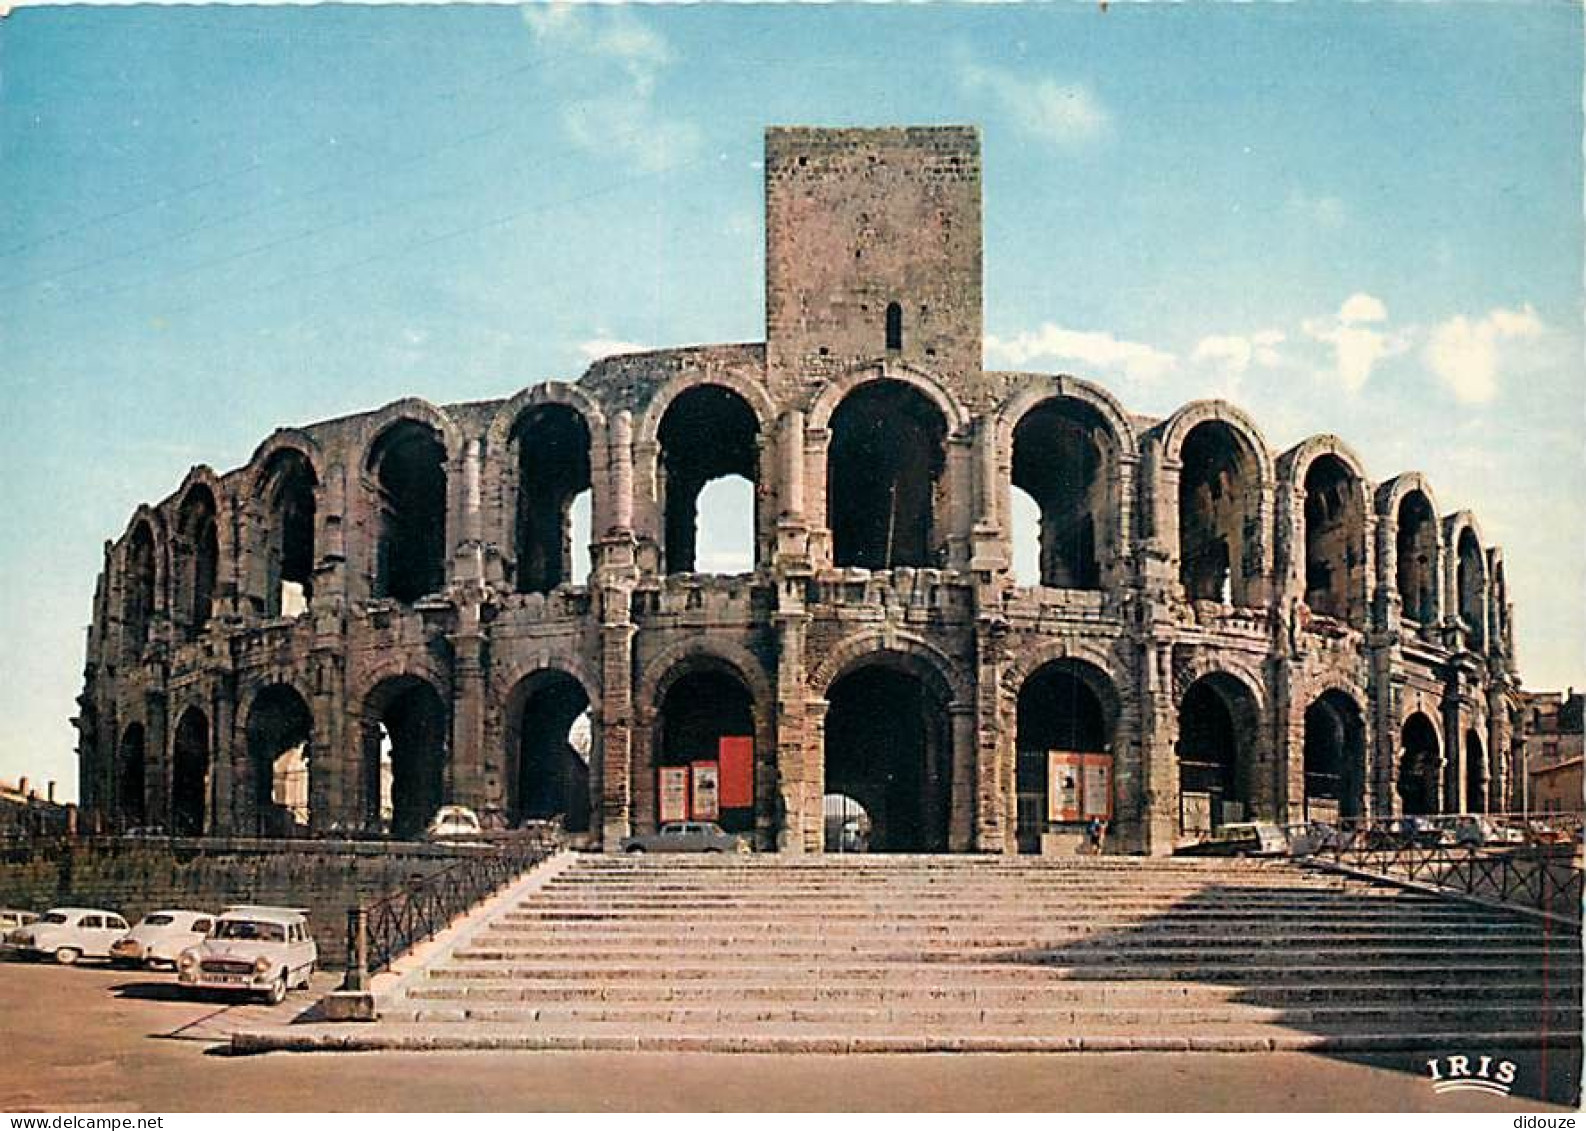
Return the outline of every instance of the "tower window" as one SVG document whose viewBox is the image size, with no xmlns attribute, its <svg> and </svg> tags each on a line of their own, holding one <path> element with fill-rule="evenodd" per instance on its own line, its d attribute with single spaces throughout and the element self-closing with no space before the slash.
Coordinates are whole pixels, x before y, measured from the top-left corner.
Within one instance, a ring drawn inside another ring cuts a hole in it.
<svg viewBox="0 0 1586 1131">
<path fill-rule="evenodd" d="M 888 304 L 885 314 L 885 332 L 886 350 L 901 350 L 903 338 L 902 317 L 902 309 L 899 303 L 893 302 Z"/>
</svg>

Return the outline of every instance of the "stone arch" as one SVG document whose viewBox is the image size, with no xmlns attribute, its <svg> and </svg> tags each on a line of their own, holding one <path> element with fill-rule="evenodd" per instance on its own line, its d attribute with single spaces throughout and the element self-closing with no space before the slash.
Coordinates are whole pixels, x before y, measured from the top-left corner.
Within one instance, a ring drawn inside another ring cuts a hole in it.
<svg viewBox="0 0 1586 1131">
<path fill-rule="evenodd" d="M 946 851 L 948 844 L 953 778 L 952 685 L 949 676 L 925 652 L 887 647 L 848 657 L 825 687 L 822 763 L 823 796 L 858 801 L 869 827 L 870 851 Z"/>
<path fill-rule="evenodd" d="M 361 728 L 364 825 L 371 832 L 405 839 L 420 836 L 440 805 L 445 803 L 450 791 L 450 702 L 435 682 L 415 674 L 390 674 L 372 684 L 357 702 Z"/>
<path fill-rule="evenodd" d="M 1050 830 L 1049 757 L 1052 752 L 1108 754 L 1114 750 L 1122 705 L 1117 685 L 1107 670 L 1083 660 L 1065 656 L 1052 658 L 1034 668 L 1019 683 L 1015 706 L 1015 738 L 1016 842 L 1021 853 L 1040 852 L 1042 834 Z"/>
<path fill-rule="evenodd" d="M 141 513 L 135 517 L 119 547 L 120 599 L 120 617 L 123 649 L 135 663 L 148 643 L 152 621 L 160 609 L 165 554 L 156 532 L 158 528 L 154 512 L 142 507 Z"/>
<path fill-rule="evenodd" d="M 921 636 L 894 630 L 862 630 L 844 638 L 827 651 L 825 657 L 808 673 L 807 684 L 813 693 L 821 696 L 842 674 L 873 657 L 884 654 L 910 666 L 924 678 L 939 680 L 952 703 L 967 704 L 974 702 L 974 682 L 961 665 Z"/>
<path fill-rule="evenodd" d="M 1275 487 L 1273 463 L 1264 438 L 1253 422 L 1240 410 L 1222 401 L 1196 401 L 1182 407 L 1161 427 L 1160 440 L 1164 462 L 1177 466 L 1177 539 L 1172 551 L 1177 560 L 1180 584 L 1187 599 L 1220 601 L 1242 606 L 1258 605 L 1263 597 L 1261 580 L 1270 568 L 1270 535 L 1266 499 Z"/>
<path fill-rule="evenodd" d="M 1366 717 L 1359 698 L 1341 685 L 1330 685 L 1318 691 L 1307 706 L 1303 720 L 1303 806 L 1305 819 L 1329 821 L 1358 818 L 1364 815 L 1367 789 L 1366 742 Z"/>
<path fill-rule="evenodd" d="M 251 552 L 245 555 L 244 566 L 251 597 L 265 618 L 294 616 L 306 610 L 313 594 L 314 574 L 318 564 L 318 528 L 322 487 L 317 448 L 297 442 L 295 437 L 279 435 L 260 447 L 260 462 L 251 468 L 246 495 L 257 523 Z"/>
<path fill-rule="evenodd" d="M 202 836 L 208 829 L 211 816 L 209 812 L 210 780 L 212 771 L 213 739 L 208 715 L 200 706 L 192 705 L 179 712 L 173 733 L 172 750 L 171 831 L 174 836 Z"/>
<path fill-rule="evenodd" d="M 641 828 L 654 828 L 661 818 L 660 771 L 669 756 L 677 757 L 689 747 L 706 753 L 711 738 L 740 737 L 747 707 L 753 742 L 749 752 L 751 807 L 738 806 L 725 823 L 734 831 L 747 831 L 752 827 L 761 843 L 769 843 L 779 818 L 773 810 L 775 778 L 775 688 L 760 660 L 746 646 L 731 640 L 684 639 L 664 649 L 643 666 L 633 694 L 642 730 L 634 758 L 636 823 Z M 685 681 L 707 685 L 735 700 L 716 722 L 720 724 L 715 733 L 705 733 L 711 728 L 685 725 L 683 734 L 676 733 L 677 708 L 690 715 L 687 702 L 669 704 L 674 688 L 695 699 Z M 744 691 L 740 697 L 731 691 L 733 684 Z"/>
<path fill-rule="evenodd" d="M 118 737 L 115 753 L 115 767 L 114 785 L 118 823 L 122 829 L 145 826 L 147 822 L 147 767 L 148 763 L 147 732 L 142 721 L 132 721 L 125 726 Z"/>
<path fill-rule="evenodd" d="M 512 683 L 510 691 L 500 700 L 506 816 L 512 821 L 557 819 L 568 832 L 584 832 L 590 829 L 596 803 L 590 788 L 595 757 L 594 702 L 582 677 L 557 665 L 537 665 Z"/>
<path fill-rule="evenodd" d="M 749 513 L 746 517 L 747 535 L 730 553 L 747 557 L 747 570 L 757 564 L 760 521 L 759 502 L 762 486 L 762 450 L 768 434 L 760 411 L 731 386 L 711 381 L 700 381 L 674 393 L 657 423 L 655 457 L 652 479 L 661 513 L 664 568 L 667 573 L 717 572 L 736 573 L 745 569 L 704 570 L 697 556 L 703 524 L 699 501 L 710 486 L 735 479 L 748 483 Z"/>
<path fill-rule="evenodd" d="M 1463 510 L 1443 518 L 1442 543 L 1448 550 L 1444 558 L 1446 563 L 1444 608 L 1453 614 L 1463 624 L 1474 650 L 1485 649 L 1487 633 L 1487 611 L 1490 591 L 1488 567 L 1479 524 L 1469 510 Z"/>
<path fill-rule="evenodd" d="M 1442 538 L 1436 501 L 1429 483 L 1422 474 L 1411 472 L 1396 477 L 1377 488 L 1376 503 L 1379 518 L 1390 524 L 1394 533 L 1391 561 L 1385 551 L 1378 565 L 1378 586 L 1397 593 L 1404 618 L 1418 624 L 1432 624 L 1440 617 Z"/>
<path fill-rule="evenodd" d="M 702 386 L 717 385 L 734 393 L 753 411 L 760 437 L 772 436 L 777 413 L 776 406 L 762 381 L 737 368 L 727 367 L 713 367 L 706 369 L 686 369 L 669 380 L 658 389 L 635 423 L 635 446 L 659 450 L 661 424 L 674 402 L 686 394 Z"/>
<path fill-rule="evenodd" d="M 1471 813 L 1486 813 L 1490 780 L 1492 776 L 1486 753 L 1486 743 L 1483 739 L 1480 727 L 1472 726 L 1465 730 L 1462 752 L 1465 760 L 1464 811 Z"/>
<path fill-rule="evenodd" d="M 196 638 L 217 610 L 224 583 L 223 566 L 226 539 L 223 533 L 229 525 L 225 493 L 219 480 L 208 467 L 197 467 L 190 471 L 176 497 L 172 535 L 167 544 L 171 562 L 173 619 L 188 639 Z"/>
<path fill-rule="evenodd" d="M 1125 474 L 1125 464 L 1133 462 L 1136 442 L 1132 431 L 1111 400 L 1092 387 L 1059 377 L 1018 392 L 995 418 L 998 449 L 1007 452 L 1009 488 L 1023 492 L 1040 510 L 1039 582 L 1047 586 L 1099 588 L 1129 542 L 1127 501 L 1131 476 Z M 1011 498 L 1001 505 L 1008 518 L 1010 541 L 1016 545 L 1022 540 L 1015 524 Z"/>
<path fill-rule="evenodd" d="M 364 483 L 374 502 L 371 566 L 374 596 L 407 603 L 440 590 L 445 584 L 448 541 L 446 531 L 450 513 L 450 446 L 443 431 L 423 415 L 404 415 L 394 418 L 373 433 L 365 449 L 362 465 Z"/>
<path fill-rule="evenodd" d="M 965 434 L 971 425 L 970 413 L 938 376 L 918 366 L 888 359 L 864 362 L 827 381 L 811 405 L 808 417 L 808 427 L 813 431 L 823 431 L 829 429 L 832 416 L 843 401 L 857 388 L 874 380 L 891 380 L 910 386 L 933 403 L 947 423 L 948 436 Z"/>
<path fill-rule="evenodd" d="M 1016 391 L 996 409 L 995 424 L 998 449 L 1003 458 L 1011 457 L 1012 436 L 1017 424 L 1029 411 L 1048 400 L 1065 399 L 1083 403 L 1105 422 L 1122 459 L 1134 459 L 1139 452 L 1139 436 L 1126 411 L 1110 391 L 1095 383 L 1071 376 L 1021 372 L 1014 374 Z"/>
<path fill-rule="evenodd" d="M 1371 514 L 1370 488 L 1357 454 L 1335 435 L 1315 435 L 1292 448 L 1279 459 L 1278 470 L 1290 516 L 1290 576 L 1298 582 L 1300 595 L 1311 611 L 1343 621 L 1360 630 L 1366 626 L 1370 585 L 1368 521 Z"/>
<path fill-rule="evenodd" d="M 310 697 L 291 679 L 271 679 L 255 685 L 242 712 L 246 759 L 243 777 L 243 795 L 238 798 L 241 821 L 234 822 L 247 834 L 265 837 L 293 837 L 306 835 L 315 827 L 314 798 L 324 790 L 316 787 L 315 779 L 326 772 L 313 742 L 316 728 Z"/>
<path fill-rule="evenodd" d="M 1440 785 L 1444 748 L 1441 735 L 1434 719 L 1420 709 L 1408 712 L 1399 729 L 1396 789 L 1404 814 L 1417 816 L 1435 814 L 1441 810 Z"/>
<path fill-rule="evenodd" d="M 1262 816 L 1257 777 L 1262 710 L 1256 687 L 1235 671 L 1218 668 L 1194 680 L 1177 701 L 1178 736 L 1175 745 L 1179 792 L 1179 826 L 1183 834 L 1203 833 L 1229 821 L 1248 820 Z"/>
</svg>

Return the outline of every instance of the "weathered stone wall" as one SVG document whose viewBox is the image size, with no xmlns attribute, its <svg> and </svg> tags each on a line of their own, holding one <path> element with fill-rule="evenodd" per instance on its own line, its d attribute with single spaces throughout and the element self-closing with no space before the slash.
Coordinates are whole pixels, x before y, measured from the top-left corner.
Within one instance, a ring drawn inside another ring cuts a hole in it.
<svg viewBox="0 0 1586 1131">
<path fill-rule="evenodd" d="M 365 414 L 278 431 L 237 471 L 194 468 L 171 497 L 140 509 L 104 554 L 79 719 L 83 804 L 119 820 L 218 833 L 258 833 L 271 803 L 254 750 L 273 735 L 261 703 L 301 702 L 313 830 L 389 832 L 378 803 L 380 738 L 406 729 L 429 807 L 450 800 L 513 819 L 524 815 L 522 738 L 546 679 L 572 680 L 594 719 L 585 781 L 590 835 L 608 846 L 657 820 L 656 767 L 666 733 L 668 690 L 689 672 L 721 672 L 749 695 L 755 752 L 753 829 L 762 848 L 819 850 L 830 755 L 831 696 L 847 677 L 880 665 L 928 691 L 932 796 L 946 796 L 942 848 L 999 852 L 1015 847 L 1019 807 L 1020 705 L 1035 677 L 1062 672 L 1102 729 L 1085 740 L 1113 754 L 1114 845 L 1163 852 L 1186 830 L 1186 764 L 1206 760 L 1216 790 L 1250 814 L 1286 821 L 1307 814 L 1307 793 L 1349 783 L 1348 809 L 1367 816 L 1404 805 L 1406 724 L 1435 736 L 1415 803 L 1462 809 L 1509 805 L 1517 672 L 1501 556 L 1463 512 L 1440 520 L 1430 485 L 1413 472 L 1375 485 L 1343 440 L 1319 435 L 1279 454 L 1234 405 L 1197 400 L 1162 421 L 1130 414 L 1099 384 L 1069 376 L 981 371 L 979 153 L 972 129 L 770 131 L 767 140 L 768 342 L 628 354 L 596 362 L 576 383 L 542 382 L 503 400 L 442 407 L 411 397 Z M 1022 420 L 1055 403 L 1083 418 L 1103 476 L 1047 527 L 1081 516 L 1098 575 L 1093 589 L 1022 584 L 1012 575 L 1013 475 Z M 545 413 L 572 413 L 587 434 L 593 571 L 540 592 L 525 592 L 522 460 Z M 738 469 L 755 483 L 752 574 L 667 573 L 669 522 L 688 521 L 699 478 Z M 876 570 L 845 564 L 832 518 L 844 497 L 890 475 L 893 504 L 882 525 L 925 500 L 926 544 Z M 434 478 L 439 582 L 408 598 L 384 595 L 400 562 L 426 475 Z M 293 569 L 282 533 L 290 515 L 312 512 L 312 568 L 296 571 L 311 594 L 300 611 L 272 588 Z M 1306 768 L 1307 737 L 1325 695 L 1352 747 Z M 885 411 L 855 422 L 843 407 L 880 386 L 923 428 L 899 431 Z M 1398 555 L 1430 596 L 1407 615 Z M 887 296 L 908 296 L 896 349 L 888 345 Z M 668 447 L 668 424 L 692 412 L 701 425 Z M 750 420 L 750 450 L 711 459 Z M 1062 717 L 1050 742 L 1077 741 Z"/>
<path fill-rule="evenodd" d="M 324 966 L 344 961 L 347 909 L 395 890 L 416 876 L 427 876 L 457 861 L 465 851 L 426 844 L 350 843 L 226 840 L 131 841 L 117 838 L 42 839 L 13 845 L 0 852 L 0 906 L 42 911 L 55 906 L 85 906 L 117 911 L 132 923 L 148 912 L 163 909 L 221 910 L 224 906 L 247 903 L 306 908 Z"/>
</svg>

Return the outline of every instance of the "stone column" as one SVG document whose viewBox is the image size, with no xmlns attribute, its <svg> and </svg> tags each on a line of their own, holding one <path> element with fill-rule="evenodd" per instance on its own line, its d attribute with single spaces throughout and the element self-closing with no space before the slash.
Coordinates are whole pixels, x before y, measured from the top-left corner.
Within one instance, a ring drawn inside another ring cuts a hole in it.
<svg viewBox="0 0 1586 1131">
<path fill-rule="evenodd" d="M 980 420 L 974 439 L 974 519 L 970 568 L 977 573 L 991 572 L 1008 567 L 1010 554 L 1003 537 L 1003 527 L 1000 520 L 1002 488 L 1002 478 L 999 472 L 999 455 L 996 440 L 996 419 L 988 415 Z"/>
<path fill-rule="evenodd" d="M 478 810 L 502 804 L 503 798 L 484 796 L 484 749 L 487 693 L 484 660 L 486 639 L 480 623 L 480 606 L 477 593 L 466 593 L 459 607 L 459 630 L 448 638 L 453 648 L 452 686 L 453 692 L 452 740 L 449 763 L 450 773 L 449 801 Z"/>
<path fill-rule="evenodd" d="M 947 850 L 956 853 L 968 852 L 976 848 L 975 824 L 980 802 L 980 791 L 976 771 L 978 756 L 976 736 L 979 702 L 953 702 L 948 707 L 950 726 L 950 775 Z"/>
</svg>

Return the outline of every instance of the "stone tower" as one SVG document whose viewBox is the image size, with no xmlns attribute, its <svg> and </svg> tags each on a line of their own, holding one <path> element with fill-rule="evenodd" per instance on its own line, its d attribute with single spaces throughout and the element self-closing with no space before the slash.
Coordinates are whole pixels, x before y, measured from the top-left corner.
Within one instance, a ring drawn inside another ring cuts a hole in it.
<svg viewBox="0 0 1586 1131">
<path fill-rule="evenodd" d="M 860 363 L 884 359 L 914 365 L 937 374 L 958 394 L 973 402 L 981 364 L 982 314 L 981 166 L 978 130 L 968 126 L 868 129 L 772 128 L 765 133 L 767 373 L 774 390 L 792 392 L 792 382 L 828 377 Z"/>
</svg>

